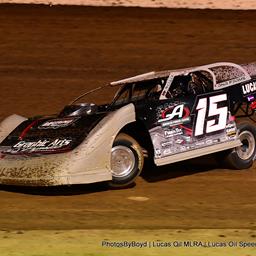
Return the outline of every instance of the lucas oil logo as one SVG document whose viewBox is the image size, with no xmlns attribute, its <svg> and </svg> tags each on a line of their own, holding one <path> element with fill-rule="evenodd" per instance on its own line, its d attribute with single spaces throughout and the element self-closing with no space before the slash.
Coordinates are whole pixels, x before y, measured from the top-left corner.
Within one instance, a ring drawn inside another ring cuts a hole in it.
<svg viewBox="0 0 256 256">
<path fill-rule="evenodd" d="M 249 83 L 242 86 L 243 94 L 248 94 L 256 91 L 256 81 Z"/>
<path fill-rule="evenodd" d="M 189 122 L 190 120 L 190 113 L 189 109 L 182 104 L 180 105 L 174 106 L 170 106 L 164 109 L 161 114 L 161 118 L 158 121 L 158 123 L 160 123 L 162 127 L 173 126 Z"/>
</svg>

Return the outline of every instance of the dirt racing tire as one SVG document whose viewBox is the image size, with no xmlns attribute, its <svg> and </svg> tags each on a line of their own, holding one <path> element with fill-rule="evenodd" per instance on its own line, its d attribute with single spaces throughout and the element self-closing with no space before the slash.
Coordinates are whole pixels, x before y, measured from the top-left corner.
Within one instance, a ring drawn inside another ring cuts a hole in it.
<svg viewBox="0 0 256 256">
<path fill-rule="evenodd" d="M 135 179 L 141 172 L 143 168 L 144 162 L 144 158 L 142 150 L 140 146 L 136 140 L 130 136 L 124 133 L 120 133 L 115 139 L 112 147 L 111 154 L 111 167 L 112 179 L 109 183 L 109 186 L 114 188 L 125 187 L 133 183 Z"/>
<path fill-rule="evenodd" d="M 233 149 L 229 151 L 225 158 L 226 163 L 228 167 L 239 170 L 243 169 L 247 169 L 251 167 L 253 163 L 255 157 L 256 151 L 256 130 L 254 126 L 248 123 L 240 123 L 242 124 L 238 124 L 239 137 L 242 143 L 242 145 Z"/>
</svg>

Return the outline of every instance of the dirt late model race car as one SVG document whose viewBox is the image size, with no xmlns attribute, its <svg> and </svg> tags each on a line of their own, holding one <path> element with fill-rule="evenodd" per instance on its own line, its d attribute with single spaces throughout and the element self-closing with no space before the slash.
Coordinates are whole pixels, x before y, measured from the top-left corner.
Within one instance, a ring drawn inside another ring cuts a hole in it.
<svg viewBox="0 0 256 256">
<path fill-rule="evenodd" d="M 256 134 L 254 126 L 248 123 L 236 123 L 237 118 L 242 116 L 252 118 L 256 104 L 256 64 L 239 65 L 226 62 L 179 70 L 152 72 L 111 83 L 105 86 L 94 89 L 80 96 L 56 115 L 29 119 L 16 115 L 8 116 L 0 125 L 0 184 L 41 186 L 79 184 L 85 184 L 104 181 L 108 181 L 111 186 L 119 187 L 129 185 L 142 171 L 145 156 L 151 158 L 157 166 L 164 165 L 213 153 L 222 152 L 221 157 L 235 169 L 249 168 L 253 163 L 255 155 L 255 142 Z M 111 103 L 98 105 L 82 100 L 87 96 L 101 90 L 107 92 L 114 87 L 119 88 Z"/>
</svg>

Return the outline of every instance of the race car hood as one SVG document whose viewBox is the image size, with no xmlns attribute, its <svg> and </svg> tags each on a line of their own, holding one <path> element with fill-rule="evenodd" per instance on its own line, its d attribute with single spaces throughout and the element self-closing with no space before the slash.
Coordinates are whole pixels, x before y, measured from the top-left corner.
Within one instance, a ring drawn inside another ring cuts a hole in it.
<svg viewBox="0 0 256 256">
<path fill-rule="evenodd" d="M 89 133 L 98 123 L 101 120 L 108 114 L 105 113 L 99 113 L 97 114 L 80 116 L 56 117 L 46 118 L 30 119 L 23 122 L 10 133 L 3 141 L 0 145 L 0 150 L 1 154 L 20 155 L 30 155 L 53 154 L 67 152 L 75 148 L 86 138 Z"/>
</svg>

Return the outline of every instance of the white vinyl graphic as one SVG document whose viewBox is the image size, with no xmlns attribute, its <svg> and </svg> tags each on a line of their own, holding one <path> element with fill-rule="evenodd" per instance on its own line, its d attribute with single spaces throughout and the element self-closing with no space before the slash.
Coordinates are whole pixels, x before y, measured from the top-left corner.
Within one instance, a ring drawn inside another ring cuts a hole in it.
<svg viewBox="0 0 256 256">
<path fill-rule="evenodd" d="M 197 110 L 197 114 L 195 130 L 195 136 L 199 136 L 204 134 L 204 127 L 206 115 L 207 107 L 207 98 L 201 98 L 198 102 L 196 109 Z"/>
<path fill-rule="evenodd" d="M 197 112 L 195 131 L 194 135 L 196 136 L 200 136 L 206 134 L 207 134 L 225 129 L 227 121 L 228 113 L 228 108 L 227 106 L 219 107 L 218 109 L 218 103 L 222 102 L 227 101 L 227 94 L 219 94 L 221 95 L 212 96 L 208 98 L 206 97 L 199 100 L 196 108 Z M 210 117 L 219 117 L 213 120 L 206 120 Z M 208 116 L 207 113 L 207 109 L 208 111 Z M 209 101 L 209 105 L 208 107 L 208 103 Z M 206 127 L 205 125 L 206 122 Z"/>
</svg>

